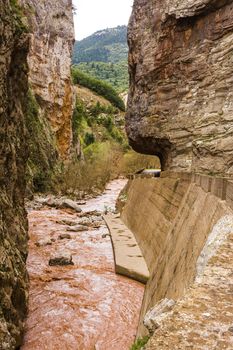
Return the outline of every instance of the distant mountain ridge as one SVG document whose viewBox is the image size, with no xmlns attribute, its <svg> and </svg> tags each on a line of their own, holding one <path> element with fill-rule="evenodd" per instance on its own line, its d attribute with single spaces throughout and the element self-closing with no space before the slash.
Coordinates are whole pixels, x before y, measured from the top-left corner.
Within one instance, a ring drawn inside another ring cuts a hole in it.
<svg viewBox="0 0 233 350">
<path fill-rule="evenodd" d="M 94 62 L 101 62 L 118 63 L 127 60 L 128 51 L 127 38 L 127 26 L 118 26 L 114 28 L 109 28 L 102 30 L 96 32 L 90 36 L 80 41 L 76 41 L 74 46 L 73 63 L 74 64 Z"/>
<path fill-rule="evenodd" d="M 128 64 L 127 60 L 128 56 L 127 33 L 127 26 L 119 26 L 114 28 L 109 28 L 102 30 L 96 32 L 90 36 L 80 41 L 76 41 L 74 48 L 73 59 L 73 65 L 77 66 L 79 70 L 96 78 L 105 81 L 120 93 L 127 91 L 129 82 L 128 71 Z"/>
</svg>

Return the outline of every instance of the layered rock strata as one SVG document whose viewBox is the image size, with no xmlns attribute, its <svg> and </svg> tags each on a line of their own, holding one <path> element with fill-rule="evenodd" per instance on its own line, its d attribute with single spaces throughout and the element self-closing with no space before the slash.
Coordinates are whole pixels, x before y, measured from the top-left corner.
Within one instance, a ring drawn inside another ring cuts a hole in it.
<svg viewBox="0 0 233 350">
<path fill-rule="evenodd" d="M 48 120 L 56 141 L 59 154 L 65 160 L 69 155 L 72 138 L 71 122 L 74 101 L 70 70 L 74 36 L 73 18 L 72 9 L 72 0 L 47 1 L 27 0 L 19 0 L 24 9 L 24 14 L 28 19 L 30 31 L 30 50 L 28 58 L 30 83 L 40 109 L 40 114 Z"/>
<path fill-rule="evenodd" d="M 143 153 L 159 155 L 163 169 L 167 169 L 214 174 L 233 175 L 233 159 L 232 155 L 233 143 L 233 109 L 232 105 L 233 83 L 232 77 L 233 73 L 232 56 L 233 44 L 233 24 L 231 19 L 233 12 L 233 0 L 198 0 L 178 1 L 172 0 L 135 0 L 128 33 L 129 49 L 130 87 L 126 125 L 130 142 L 134 149 Z"/>
<path fill-rule="evenodd" d="M 20 18 L 20 11 L 15 1 L 0 0 L 0 118 L 0 349 L 5 350 L 16 349 L 20 345 L 27 308 L 28 284 L 28 276 L 26 271 L 27 243 L 27 226 L 26 213 L 24 209 L 25 169 L 27 158 L 26 130 L 24 120 L 24 115 L 26 111 L 28 83 L 27 72 L 28 36 L 25 32 L 25 28 Z"/>
</svg>

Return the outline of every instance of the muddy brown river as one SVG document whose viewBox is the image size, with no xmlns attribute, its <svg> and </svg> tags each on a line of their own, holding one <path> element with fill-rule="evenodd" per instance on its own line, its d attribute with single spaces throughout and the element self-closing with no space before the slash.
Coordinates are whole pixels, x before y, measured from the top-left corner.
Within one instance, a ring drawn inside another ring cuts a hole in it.
<svg viewBox="0 0 233 350">
<path fill-rule="evenodd" d="M 69 232 L 71 239 L 59 239 L 60 235 L 66 233 L 69 228 L 62 222 L 84 220 L 78 214 L 71 210 L 61 210 L 45 207 L 36 210 L 31 208 L 28 213 L 30 238 L 29 247 L 29 255 L 27 263 L 30 279 L 29 314 L 26 325 L 26 332 L 23 345 L 20 350 L 128 350 L 134 339 L 136 331 L 144 289 L 142 284 L 122 276 L 115 275 L 113 253 L 108 231 L 103 221 L 100 221 L 100 228 L 89 227 L 83 232 Z M 87 201 L 86 205 L 81 206 L 84 212 L 96 210 L 100 211 L 114 207 L 117 196 L 125 184 L 125 180 L 115 180 L 110 183 L 104 193 L 98 197 Z M 64 250 L 72 254 L 74 265 L 64 266 L 49 266 L 49 258 L 58 250 Z M 44 238 L 53 238 L 52 245 L 38 247 L 35 243 Z"/>
</svg>

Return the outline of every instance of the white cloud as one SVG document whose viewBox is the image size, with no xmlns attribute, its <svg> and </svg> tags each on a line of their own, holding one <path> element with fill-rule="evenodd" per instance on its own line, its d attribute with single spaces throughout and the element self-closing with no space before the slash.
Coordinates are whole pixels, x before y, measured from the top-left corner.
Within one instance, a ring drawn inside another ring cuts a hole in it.
<svg viewBox="0 0 233 350">
<path fill-rule="evenodd" d="M 77 10 L 77 14 L 74 18 L 75 26 L 76 39 L 79 40 L 92 34 L 96 31 L 107 28 L 115 27 L 118 25 L 127 25 L 132 10 L 133 0 L 73 0 L 73 3 Z"/>
</svg>

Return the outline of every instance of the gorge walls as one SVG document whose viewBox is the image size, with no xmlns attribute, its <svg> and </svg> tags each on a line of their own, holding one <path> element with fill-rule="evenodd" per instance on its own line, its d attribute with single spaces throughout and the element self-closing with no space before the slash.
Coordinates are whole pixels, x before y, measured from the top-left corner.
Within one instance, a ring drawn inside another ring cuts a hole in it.
<svg viewBox="0 0 233 350">
<path fill-rule="evenodd" d="M 27 26 L 30 38 L 30 46 L 28 58 L 30 89 L 28 95 L 28 105 L 26 117 L 26 125 L 30 136 L 28 144 L 29 148 L 29 159 L 27 165 L 27 194 L 31 196 L 31 191 L 37 191 L 42 192 L 50 189 L 54 184 L 54 175 L 59 169 L 61 162 L 67 160 L 71 156 L 72 134 L 72 118 L 74 103 L 74 97 L 71 76 L 71 61 L 74 35 L 72 5 L 72 0 L 46 1 L 24 0 L 18 0 L 21 6 L 23 19 Z"/>
<path fill-rule="evenodd" d="M 74 34 L 72 4 L 71 0 L 48 1 L 26 0 L 20 0 L 24 10 L 24 14 L 28 19 L 30 35 L 30 50 L 28 58 L 30 84 L 33 91 L 42 114 L 49 122 L 52 132 L 55 136 L 56 145 L 59 153 L 63 159 L 68 157 L 72 140 L 71 123 L 71 118 L 73 110 L 73 104 L 74 100 L 70 73 Z"/>
<path fill-rule="evenodd" d="M 26 212 L 24 208 L 24 201 L 26 185 L 32 181 L 38 191 L 44 189 L 44 181 L 50 174 L 58 158 L 63 160 L 69 157 L 72 138 L 71 125 L 73 106 L 73 95 L 70 71 L 72 48 L 74 34 L 73 29 L 72 2 L 68 0 L 50 1 L 18 0 L 0 0 L 0 152 L 0 346 L 1 350 L 9 350 L 18 349 L 22 341 L 24 321 L 27 313 L 28 285 L 28 277 L 26 269 L 27 247 L 28 238 Z"/>
<path fill-rule="evenodd" d="M 25 28 L 20 18 L 20 10 L 14 1 L 0 0 L 0 119 L 0 349 L 5 350 L 11 350 L 16 348 L 20 345 L 25 317 L 27 309 L 27 300 L 28 278 L 26 270 L 27 244 L 27 226 L 26 213 L 24 209 L 25 170 L 28 153 L 26 131 L 24 117 L 27 107 L 28 73 L 27 56 L 29 47 L 28 34 L 25 33 Z"/>
<path fill-rule="evenodd" d="M 161 178 L 141 179 L 135 178 L 128 187 L 125 196 L 127 200 L 121 215 L 124 222 L 134 234 L 141 248 L 150 272 L 142 308 L 138 335 L 144 335 L 149 329 L 152 336 L 146 348 L 151 350 L 180 349 L 192 348 L 203 350 L 214 348 L 219 349 L 231 349 L 233 342 L 231 322 L 233 311 L 232 281 L 233 189 L 232 181 L 233 169 L 233 72 L 232 57 L 233 47 L 232 0 L 186 0 L 182 1 L 168 0 L 135 0 L 128 30 L 130 86 L 126 124 L 126 128 L 130 143 L 135 150 L 142 153 L 159 156 L 162 169 Z"/>
<path fill-rule="evenodd" d="M 232 61 L 233 39 L 233 24 L 231 19 L 233 12 L 233 1 L 199 0 L 180 1 L 170 0 L 135 0 L 128 33 L 129 50 L 130 88 L 126 126 L 130 142 L 134 149 L 142 153 L 155 154 L 160 157 L 163 169 L 197 172 L 208 174 L 226 174 L 231 175 L 233 171 L 233 159 L 232 155 L 233 143 L 233 108 L 232 104 L 233 84 L 233 68 Z"/>
</svg>

